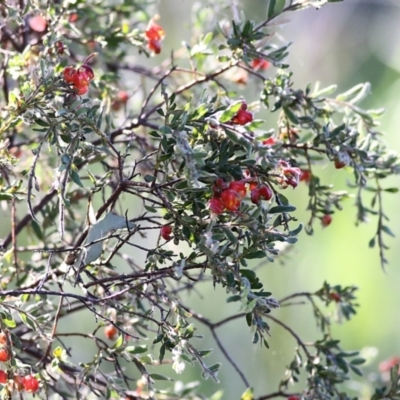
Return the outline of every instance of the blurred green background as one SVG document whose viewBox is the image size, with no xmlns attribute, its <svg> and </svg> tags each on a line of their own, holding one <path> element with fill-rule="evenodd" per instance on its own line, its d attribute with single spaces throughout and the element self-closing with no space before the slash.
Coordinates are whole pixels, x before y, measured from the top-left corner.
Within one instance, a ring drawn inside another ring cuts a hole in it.
<svg viewBox="0 0 400 400">
<path fill-rule="evenodd" d="M 378 249 L 368 249 L 368 241 L 375 234 L 376 222 L 355 228 L 355 210 L 353 199 L 347 200 L 344 211 L 335 213 L 331 226 L 323 229 L 317 225 L 313 238 L 301 233 L 298 243 L 281 260 L 263 265 L 259 271 L 266 290 L 273 292 L 273 296 L 278 299 L 295 292 L 319 290 L 326 279 L 330 284 L 355 285 L 359 287 L 359 307 L 357 315 L 349 322 L 333 327 L 333 332 L 346 350 L 376 348 L 376 355 L 366 367 L 367 376 L 374 376 L 379 362 L 391 356 L 400 355 L 400 289 L 400 248 L 399 208 L 400 196 L 388 194 L 385 198 L 386 211 L 391 220 L 390 226 L 397 238 L 385 240 L 390 247 L 387 253 L 389 263 L 385 273 L 380 267 Z M 322 87 L 337 83 L 339 93 L 360 82 L 369 81 L 372 85 L 372 95 L 361 104 L 366 108 L 386 107 L 387 111 L 381 120 L 383 131 L 387 132 L 386 140 L 394 150 L 400 151 L 398 126 L 400 119 L 398 107 L 400 87 L 400 0 L 347 0 L 342 3 L 334 3 L 321 8 L 287 14 L 283 19 L 292 21 L 277 30 L 277 41 L 293 43 L 288 61 L 294 73 L 295 87 L 304 88 L 308 82 L 320 81 Z M 251 344 L 252 334 L 243 318 L 219 328 L 217 333 L 232 357 L 240 366 L 254 387 L 256 396 L 275 391 L 287 364 L 291 361 L 295 342 L 286 332 L 271 322 L 270 350 Z M 190 30 L 189 13 L 194 4 L 194 0 L 159 0 L 160 23 L 168 34 L 163 46 L 163 55 L 180 46 Z M 206 337 L 198 345 L 199 349 L 215 348 L 208 365 L 221 360 L 220 386 L 208 380 L 201 383 L 203 393 L 209 394 L 223 389 L 222 399 L 239 399 L 245 388 L 236 373 L 218 349 L 208 330 L 198 324 L 199 330 Z M 188 299 L 188 305 L 214 322 L 239 312 L 237 303 L 226 304 L 226 294 L 222 289 L 203 284 L 199 292 L 193 291 Z M 306 304 L 274 310 L 274 315 L 296 330 L 306 342 L 321 337 L 312 317 L 311 308 Z M 298 207 L 296 215 L 300 221 L 307 222 L 307 187 L 303 184 L 294 191 L 288 189 L 292 203 Z M 353 178 L 350 172 L 327 167 L 320 173 L 327 183 L 333 183 L 338 190 L 346 188 L 346 181 Z M 266 0 L 242 0 L 246 15 L 259 21 L 266 15 Z M 72 353 L 76 362 L 92 357 L 92 349 L 87 343 L 76 342 Z M 187 381 L 199 378 L 200 367 L 187 367 L 182 377 L 168 371 L 168 375 Z M 96 322 L 91 318 L 80 318 L 79 329 L 91 330 Z M 248 87 L 244 93 L 249 101 L 257 100 L 255 88 Z M 76 326 L 63 320 L 60 331 L 76 330 Z M 275 116 L 262 109 L 256 117 L 270 119 Z M 399 177 L 385 183 L 385 187 L 399 187 Z M 159 59 L 155 58 L 150 61 L 141 60 L 156 65 Z"/>
</svg>

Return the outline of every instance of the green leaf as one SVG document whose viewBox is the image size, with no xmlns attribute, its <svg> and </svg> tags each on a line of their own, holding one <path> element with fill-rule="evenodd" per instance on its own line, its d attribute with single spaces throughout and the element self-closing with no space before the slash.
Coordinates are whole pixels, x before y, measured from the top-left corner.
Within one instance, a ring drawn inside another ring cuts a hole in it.
<svg viewBox="0 0 400 400">
<path fill-rule="evenodd" d="M 44 238 L 40 225 L 34 220 L 31 221 L 32 228 L 35 234 L 38 238 L 38 239 L 43 240 Z"/>
<path fill-rule="evenodd" d="M 169 377 L 166 377 L 166 376 L 155 373 L 151 374 L 149 374 L 150 377 L 155 380 L 163 380 L 172 381 L 175 380 Z"/>
<path fill-rule="evenodd" d="M 283 9 L 284 11 L 286 1 L 284 0 L 270 0 L 268 8 L 267 16 L 268 18 L 269 19 L 282 13 Z"/>
<path fill-rule="evenodd" d="M 396 193 L 400 190 L 398 188 L 392 187 L 394 188 L 389 188 L 383 190 L 390 193 Z"/>
<path fill-rule="evenodd" d="M 369 247 L 372 248 L 375 246 L 375 237 L 373 237 L 369 242 Z"/>
<path fill-rule="evenodd" d="M 394 233 L 390 230 L 390 228 L 384 225 L 382 225 L 381 229 L 387 234 L 393 237 L 395 237 Z"/>
<path fill-rule="evenodd" d="M 230 121 L 237 113 L 241 107 L 242 106 L 242 102 L 236 102 L 228 107 L 221 115 L 219 119 L 221 123 L 224 123 Z"/>
<path fill-rule="evenodd" d="M 297 124 L 299 123 L 299 120 L 296 114 L 288 107 L 285 107 L 284 105 L 283 109 L 287 117 L 292 123 Z"/>
<path fill-rule="evenodd" d="M 21 319 L 23 323 L 32 328 L 35 329 L 35 324 L 31 318 L 27 316 L 27 314 L 26 314 L 22 312 L 19 313 L 20 319 Z"/>
<path fill-rule="evenodd" d="M 213 365 L 208 368 L 210 372 L 211 371 L 213 373 L 218 372 L 222 364 L 221 363 L 217 363 Z"/>
<path fill-rule="evenodd" d="M 365 363 L 366 361 L 365 359 L 361 358 L 356 358 L 352 360 L 351 363 L 353 365 L 360 365 Z"/>
<path fill-rule="evenodd" d="M 233 295 L 235 296 L 231 296 L 227 298 L 227 303 L 239 301 L 241 300 L 241 296 L 239 295 Z"/>
<path fill-rule="evenodd" d="M 148 211 L 152 213 L 156 213 L 157 211 L 155 208 L 147 205 L 144 205 L 144 208 Z"/>
<path fill-rule="evenodd" d="M 10 319 L 2 317 L 2 321 L 7 327 L 11 328 L 15 328 L 16 326 L 16 322 L 12 319 Z M 21 317 L 21 314 L 20 315 Z"/>
<path fill-rule="evenodd" d="M 360 369 L 356 367 L 351 364 L 348 364 L 352 371 L 358 375 L 361 376 L 363 375 Z"/>
<path fill-rule="evenodd" d="M 232 244 L 236 244 L 238 241 L 238 239 L 236 237 L 228 227 L 222 227 L 222 229 L 225 234 L 227 238 Z"/>
<path fill-rule="evenodd" d="M 295 207 L 291 205 L 280 205 L 273 207 L 267 211 L 271 214 L 282 213 L 287 213 L 292 212 L 296 210 L 296 207 Z"/>
<path fill-rule="evenodd" d="M 166 347 L 164 344 L 160 347 L 159 358 L 160 364 L 163 360 L 165 355 Z"/>
<path fill-rule="evenodd" d="M 198 351 L 198 353 L 201 357 L 205 357 L 212 353 L 213 351 L 213 349 L 208 349 L 206 350 L 202 350 Z"/>
<path fill-rule="evenodd" d="M 290 236 L 295 236 L 299 234 L 302 230 L 303 229 L 303 225 L 301 222 L 300 225 L 295 229 L 289 232 Z"/>
<path fill-rule="evenodd" d="M 73 182 L 77 184 L 79 186 L 83 188 L 84 188 L 84 186 L 80 179 L 80 178 L 77 172 L 73 170 L 70 170 L 70 176 Z"/>
<path fill-rule="evenodd" d="M 124 341 L 123 335 L 119 335 L 118 339 L 116 341 L 112 347 L 114 349 L 118 349 L 123 345 Z"/>
<path fill-rule="evenodd" d="M 257 250 L 257 251 L 246 253 L 242 256 L 247 259 L 252 259 L 263 258 L 267 255 L 266 254 L 265 252 L 261 250 Z"/>
<path fill-rule="evenodd" d="M 248 326 L 251 327 L 252 323 L 252 313 L 250 312 L 251 313 L 247 313 L 246 316 L 246 321 Z"/>
</svg>

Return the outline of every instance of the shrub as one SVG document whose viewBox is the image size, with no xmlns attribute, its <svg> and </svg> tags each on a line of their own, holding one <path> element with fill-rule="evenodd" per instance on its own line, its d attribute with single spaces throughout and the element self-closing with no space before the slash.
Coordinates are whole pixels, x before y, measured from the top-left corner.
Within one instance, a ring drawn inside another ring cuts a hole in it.
<svg viewBox="0 0 400 400">
<path fill-rule="evenodd" d="M 157 372 L 164 363 L 180 374 L 187 364 L 196 364 L 204 377 L 218 381 L 219 363 L 209 366 L 205 357 L 212 351 L 202 349 L 195 330 L 199 323 L 206 326 L 229 363 L 234 367 L 244 385 L 243 399 L 254 399 L 252 384 L 238 362 L 226 350 L 215 328 L 239 318 L 253 330 L 253 342 L 268 348 L 269 324 L 277 324 L 295 338 L 298 347 L 276 392 L 258 396 L 258 400 L 279 397 L 294 399 L 350 399 L 341 383 L 362 372 L 357 365 L 364 363 L 357 352 L 345 352 L 331 333 L 323 305 L 335 304 L 347 320 L 356 313 L 356 288 L 325 283 L 319 291 L 290 294 L 278 301 L 260 279 L 254 261 L 272 263 L 287 246 L 295 245 L 302 230 L 312 235 L 315 224 L 330 225 L 348 193 L 335 191 L 330 183 L 320 180 L 318 166 L 329 165 L 353 172 L 358 223 L 370 217 L 377 222 L 376 233 L 369 244 L 378 246 L 383 267 L 386 262 L 384 237 L 391 234 L 383 209 L 383 194 L 398 190 L 384 187 L 383 179 L 399 172 L 399 158 L 384 145 L 377 120 L 383 110 L 364 110 L 358 105 L 370 91 L 366 83 L 330 98 L 336 86 L 320 89 L 312 84 L 298 89 L 286 60 L 290 46 L 274 43 L 272 34 L 283 14 L 335 1 L 269 0 L 267 19 L 252 21 L 227 0 L 217 0 L 206 9 L 194 5 L 192 37 L 185 38 L 184 46 L 167 55 L 162 46 L 167 34 L 151 1 L 90 1 L 8 2 L 0 6 L 4 19 L 1 41 L 2 51 L 0 135 L 1 178 L 0 197 L 9 217 L 1 226 L 8 230 L 2 244 L 0 360 L 7 371 L 2 371 L 3 398 L 10 398 L 14 392 L 26 391 L 53 398 L 78 398 L 193 399 L 200 397 L 193 382 L 160 386 L 158 380 L 173 380 Z M 228 302 L 236 302 L 241 313 L 215 323 L 186 305 L 187 296 L 200 282 L 224 288 Z M 308 345 L 291 327 L 273 315 L 276 308 L 300 297 L 311 304 L 322 338 Z M 301 184 L 308 185 L 309 220 L 304 224 L 296 218 L 296 204 L 291 204 L 286 193 Z M 92 358 L 75 363 L 64 340 L 71 337 L 93 344 Z M 373 399 L 395 399 L 399 390 L 397 370 L 392 364 L 392 386 L 376 389 Z M 95 321 L 96 327 L 90 334 L 79 324 L 78 311 Z M 242 98 L 240 85 L 251 85 L 259 91 L 259 98 Z M 136 56 L 157 57 L 157 66 L 137 65 Z M 294 394 L 290 384 L 303 378 L 304 390 Z M 58 328 L 62 321 L 74 329 L 66 334 Z M 365 206 L 365 192 L 373 192 L 372 205 Z M 228 16 L 216 24 L 214 14 Z M 257 116 L 263 114 L 271 128 Z"/>
</svg>

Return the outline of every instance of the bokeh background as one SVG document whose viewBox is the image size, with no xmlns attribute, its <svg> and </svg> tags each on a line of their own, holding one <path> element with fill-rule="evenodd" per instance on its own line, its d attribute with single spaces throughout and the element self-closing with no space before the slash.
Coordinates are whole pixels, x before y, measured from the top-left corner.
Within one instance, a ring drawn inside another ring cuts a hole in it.
<svg viewBox="0 0 400 400">
<path fill-rule="evenodd" d="M 352 199 L 345 202 L 344 210 L 335 214 L 331 225 L 324 229 L 317 227 L 312 238 L 302 233 L 297 244 L 280 260 L 262 265 L 259 270 L 265 289 L 272 292 L 277 300 L 293 292 L 319 290 L 325 280 L 332 284 L 359 286 L 359 308 L 357 314 L 351 321 L 336 325 L 331 329 L 346 350 L 362 349 L 368 360 L 365 370 L 366 376 L 372 379 L 377 376 L 379 362 L 393 356 L 400 356 L 400 229 L 399 218 L 400 194 L 389 194 L 384 198 L 386 211 L 391 220 L 390 226 L 397 237 L 386 239 L 388 264 L 384 272 L 380 266 L 378 249 L 369 249 L 368 242 L 376 230 L 376 220 L 359 227 L 354 226 L 356 208 Z M 291 21 L 278 29 L 277 37 L 280 42 L 293 42 L 288 60 L 294 73 L 295 87 L 303 88 L 310 82 L 320 81 L 322 87 L 337 83 L 339 93 L 361 82 L 371 82 L 372 92 L 362 105 L 366 108 L 386 108 L 387 112 L 381 119 L 382 130 L 387 133 L 385 139 L 393 150 L 400 152 L 399 130 L 400 118 L 400 0 L 346 0 L 328 5 L 318 10 L 312 9 L 285 15 Z M 271 322 L 270 350 L 251 344 L 252 333 L 242 318 L 217 329 L 217 333 L 231 356 L 240 366 L 255 389 L 256 396 L 275 391 L 287 364 L 291 361 L 296 343 L 287 333 Z M 192 0 L 159 0 L 158 12 L 161 16 L 160 23 L 166 30 L 167 36 L 163 46 L 163 53 L 179 48 L 190 30 L 189 12 L 196 2 Z M 205 335 L 198 347 L 215 349 L 207 364 L 221 361 L 223 365 L 219 375 L 221 383 L 217 385 L 210 380 L 201 382 L 201 392 L 208 395 L 220 391 L 213 399 L 238 399 L 245 388 L 235 371 L 220 352 L 209 331 L 199 324 L 199 333 Z M 187 298 L 187 304 L 214 322 L 239 312 L 237 303 L 227 304 L 224 290 L 203 284 Z M 298 332 L 305 342 L 321 337 L 313 319 L 310 306 L 303 304 L 276 310 L 273 314 Z M 327 167 L 321 171 L 321 177 L 340 190 L 346 188 L 346 181 L 352 179 L 351 172 Z M 307 188 L 304 184 L 290 193 L 291 203 L 298 207 L 296 215 L 300 221 L 307 221 Z M 247 16 L 259 21 L 266 15 L 267 0 L 238 0 Z M 93 349 L 85 343 L 71 342 L 75 362 L 91 358 Z M 200 377 L 200 367 L 187 368 L 182 376 L 173 376 L 177 380 L 192 380 Z M 82 316 L 76 318 L 80 329 L 90 331 L 97 322 Z M 256 100 L 257 92 L 250 87 L 243 91 L 249 101 Z M 70 322 L 60 322 L 61 331 L 77 330 Z M 399 176 L 385 182 L 385 187 L 399 187 Z M 256 118 L 271 118 L 271 114 L 264 110 Z M 367 399 L 369 387 L 360 384 Z M 143 57 L 142 62 L 157 64 L 157 57 L 147 62 Z M 207 8 L 208 1 L 202 0 L 201 5 Z M 266 73 L 274 74 L 273 68 Z M 169 367 L 166 374 L 172 375 Z M 220 15 L 229 19 L 231 15 Z"/>
</svg>

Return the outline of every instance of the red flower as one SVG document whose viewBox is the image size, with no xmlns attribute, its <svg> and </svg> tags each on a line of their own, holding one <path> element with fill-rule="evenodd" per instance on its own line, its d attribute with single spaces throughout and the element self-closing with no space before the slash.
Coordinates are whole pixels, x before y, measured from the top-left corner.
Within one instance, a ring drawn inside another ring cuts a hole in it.
<svg viewBox="0 0 400 400">
<path fill-rule="evenodd" d="M 85 64 L 83 64 L 78 70 L 78 74 L 80 78 L 80 79 L 84 79 L 90 82 L 94 78 L 94 74 L 93 69 L 89 66 Z"/>
<path fill-rule="evenodd" d="M 5 362 L 9 361 L 11 357 L 9 351 L 7 349 L 1 348 L 0 349 L 0 362 Z"/>
<path fill-rule="evenodd" d="M 231 181 L 229 185 L 229 189 L 234 191 L 238 193 L 241 197 L 241 198 L 245 197 L 247 189 L 246 191 L 246 188 L 245 183 L 242 181 Z"/>
<path fill-rule="evenodd" d="M 243 102 L 237 114 L 233 118 L 231 122 L 235 124 L 242 125 L 244 125 L 248 123 L 253 121 L 253 115 L 251 112 L 247 111 L 247 103 Z"/>
<path fill-rule="evenodd" d="M 310 170 L 301 170 L 300 181 L 305 181 L 303 182 L 309 183 L 311 179 L 312 175 Z"/>
<path fill-rule="evenodd" d="M 64 69 L 63 73 L 63 77 L 65 82 L 72 85 L 73 90 L 79 95 L 82 95 L 88 93 L 90 81 L 94 79 L 94 73 L 92 68 L 86 64 L 86 61 L 90 59 L 94 54 L 92 55 L 88 57 L 84 64 L 80 66 L 77 71 L 75 68 L 69 66 Z"/>
<path fill-rule="evenodd" d="M 172 235 L 172 230 L 171 226 L 167 225 L 165 225 L 161 227 L 160 232 L 161 237 L 165 240 L 170 240 L 172 238 L 171 233 Z"/>
<path fill-rule="evenodd" d="M 270 67 L 270 63 L 264 59 L 253 59 L 251 63 L 251 67 L 255 70 L 265 70 L 269 68 Z"/>
<path fill-rule="evenodd" d="M 383 361 L 379 364 L 379 370 L 382 372 L 389 372 L 395 365 L 400 364 L 400 357 L 391 357 L 390 359 Z"/>
<path fill-rule="evenodd" d="M 268 201 L 269 200 L 272 198 L 273 194 L 273 193 L 270 187 L 266 185 L 264 185 L 259 188 L 259 192 L 261 197 Z"/>
<path fill-rule="evenodd" d="M 0 370 L 0 384 L 4 384 L 7 383 L 8 379 L 8 376 L 6 372 L 2 370 Z"/>
<path fill-rule="evenodd" d="M 249 182 L 249 189 L 250 191 L 257 188 L 258 186 L 257 182 Z"/>
<path fill-rule="evenodd" d="M 29 375 L 30 376 L 25 376 L 23 379 L 23 383 L 24 389 L 28 392 L 33 393 L 37 392 L 39 387 L 39 383 L 36 377 Z"/>
<path fill-rule="evenodd" d="M 161 51 L 161 41 L 157 40 L 150 40 L 147 44 L 148 49 L 155 53 L 155 54 L 159 54 Z"/>
<path fill-rule="evenodd" d="M 155 21 L 160 17 L 156 16 L 150 20 L 148 25 L 145 31 L 145 35 L 148 41 L 147 45 L 148 49 L 155 53 L 155 54 L 159 54 L 161 51 L 161 42 L 165 36 L 165 32 L 162 27 L 155 22 Z"/>
<path fill-rule="evenodd" d="M 228 184 L 221 178 L 217 178 L 213 186 L 213 191 L 214 197 L 220 198 L 222 191 L 227 189 L 228 188 Z"/>
<path fill-rule="evenodd" d="M 221 199 L 219 198 L 213 198 L 209 200 L 208 207 L 213 213 L 218 214 L 220 214 L 224 212 L 225 208 L 225 206 Z"/>
<path fill-rule="evenodd" d="M 276 144 L 277 143 L 277 139 L 273 137 L 271 137 L 265 140 L 263 140 L 262 144 L 266 145 L 267 146 L 272 146 Z"/>
<path fill-rule="evenodd" d="M 260 200 L 260 193 L 259 189 L 255 188 L 253 189 L 252 189 L 250 194 L 251 202 L 255 204 L 259 204 Z"/>
<path fill-rule="evenodd" d="M 66 83 L 68 83 L 75 84 L 75 83 L 77 79 L 77 72 L 75 68 L 69 66 L 65 68 L 63 72 L 63 78 Z"/>
<path fill-rule="evenodd" d="M 165 35 L 165 33 L 162 27 L 156 23 L 155 24 L 156 17 L 153 17 L 150 21 L 145 31 L 145 35 L 148 40 L 152 40 L 159 41 L 163 39 Z"/>
<path fill-rule="evenodd" d="M 299 168 L 295 167 L 286 167 L 282 169 L 282 171 L 284 178 L 284 183 L 293 187 L 294 188 L 296 188 L 298 184 L 300 179 L 301 171 Z"/>
<path fill-rule="evenodd" d="M 239 209 L 241 201 L 241 196 L 236 191 L 229 189 L 226 190 L 221 193 L 221 199 L 223 204 L 227 210 L 232 211 L 236 211 Z"/>
</svg>

